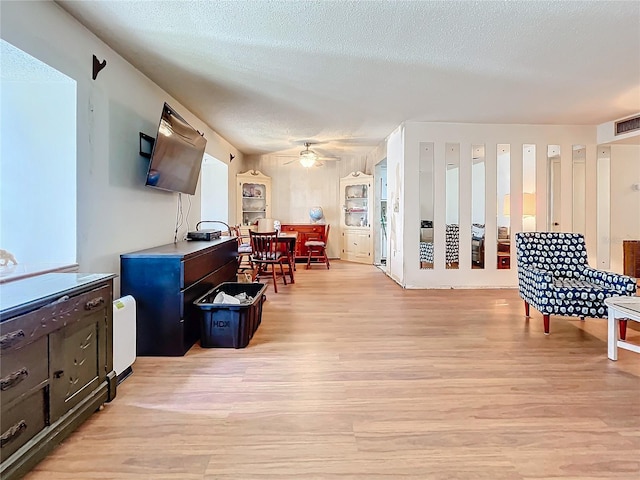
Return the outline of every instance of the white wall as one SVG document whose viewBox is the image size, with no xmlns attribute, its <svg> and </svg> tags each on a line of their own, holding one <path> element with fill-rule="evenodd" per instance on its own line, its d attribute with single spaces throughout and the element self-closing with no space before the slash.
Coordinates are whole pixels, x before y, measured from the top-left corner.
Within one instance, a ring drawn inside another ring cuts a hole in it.
<svg viewBox="0 0 640 480">
<path fill-rule="evenodd" d="M 413 193 L 412 198 L 406 198 L 407 193 L 405 187 L 405 160 L 407 153 L 405 149 L 405 131 L 404 126 L 399 126 L 387 139 L 387 212 L 389 232 L 389 248 L 385 270 L 387 274 L 397 282 L 404 286 L 404 267 L 406 254 L 405 205 L 409 202 L 418 206 L 416 223 L 419 227 L 419 198 L 417 190 Z M 412 154 L 419 155 L 419 145 L 415 145 Z M 415 178 L 419 177 L 416 160 Z M 415 256 L 416 262 L 419 257 Z"/>
<path fill-rule="evenodd" d="M 610 175 L 610 219 L 611 255 L 610 270 L 616 272 L 623 273 L 623 255 L 622 244 L 623 240 L 640 240 L 640 191 L 633 188 L 633 184 L 640 184 L 640 145 L 611 145 Z"/>
<path fill-rule="evenodd" d="M 229 167 L 229 197 L 235 199 L 235 173 L 242 168 L 242 155 L 208 126 L 193 115 L 175 99 L 143 75 L 53 2 L 0 2 L 0 33 L 5 40 L 77 81 L 77 186 L 78 196 L 77 229 L 78 261 L 82 272 L 119 272 L 119 254 L 172 242 L 177 210 L 177 195 L 144 187 L 147 160 L 139 155 L 139 131 L 155 136 L 163 104 L 166 100 L 193 126 L 204 133 L 207 140 L 206 153 L 227 162 L 231 153 L 237 157 Z M 192 202 L 188 226 L 184 225 L 181 234 L 200 220 L 200 184 Z M 92 77 L 92 54 L 108 62 L 95 81 Z M 235 202 L 229 201 L 231 217 L 235 216 Z M 120 285 L 116 281 L 116 296 Z"/>
</svg>

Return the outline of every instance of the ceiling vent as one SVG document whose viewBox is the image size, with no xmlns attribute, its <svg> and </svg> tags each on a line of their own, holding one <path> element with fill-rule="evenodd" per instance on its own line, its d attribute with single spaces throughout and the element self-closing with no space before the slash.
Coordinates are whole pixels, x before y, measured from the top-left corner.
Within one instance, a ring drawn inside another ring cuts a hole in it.
<svg viewBox="0 0 640 480">
<path fill-rule="evenodd" d="M 616 122 L 615 123 L 615 135 L 627 134 L 635 131 L 640 130 L 640 115 L 633 117 Z"/>
</svg>

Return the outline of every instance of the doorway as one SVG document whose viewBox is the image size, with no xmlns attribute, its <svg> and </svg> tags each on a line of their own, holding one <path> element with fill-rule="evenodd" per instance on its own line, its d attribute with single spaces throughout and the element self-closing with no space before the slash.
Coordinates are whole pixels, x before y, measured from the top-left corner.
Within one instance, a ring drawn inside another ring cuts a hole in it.
<svg viewBox="0 0 640 480">
<path fill-rule="evenodd" d="M 388 246 L 387 213 L 387 163 L 386 158 L 375 166 L 374 173 L 374 180 L 375 184 L 374 195 L 374 222 L 373 226 L 374 232 L 374 265 L 381 266 L 386 265 Z"/>
<path fill-rule="evenodd" d="M 549 232 L 558 232 L 562 231 L 561 222 L 561 166 L 560 147 L 557 145 L 548 145 L 548 152 L 548 223 L 547 227 Z"/>
<path fill-rule="evenodd" d="M 228 165 L 221 161 L 205 153 L 203 160 L 201 176 L 202 187 L 201 188 L 201 220 L 215 220 L 229 223 Z"/>
</svg>

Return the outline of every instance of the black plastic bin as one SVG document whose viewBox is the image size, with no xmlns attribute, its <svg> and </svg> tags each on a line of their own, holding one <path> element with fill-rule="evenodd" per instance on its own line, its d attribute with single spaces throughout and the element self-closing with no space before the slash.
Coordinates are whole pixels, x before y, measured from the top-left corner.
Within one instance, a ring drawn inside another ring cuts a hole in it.
<svg viewBox="0 0 640 480">
<path fill-rule="evenodd" d="M 211 290 L 194 302 L 202 311 L 201 330 L 201 346 L 207 348 L 215 347 L 232 348 L 245 348 L 261 323 L 262 307 L 267 284 L 257 283 L 245 283 L 225 282 Z M 234 296 L 243 292 L 252 297 L 254 301 L 250 304 L 231 304 L 213 303 L 216 296 L 221 291 L 228 295 Z"/>
</svg>

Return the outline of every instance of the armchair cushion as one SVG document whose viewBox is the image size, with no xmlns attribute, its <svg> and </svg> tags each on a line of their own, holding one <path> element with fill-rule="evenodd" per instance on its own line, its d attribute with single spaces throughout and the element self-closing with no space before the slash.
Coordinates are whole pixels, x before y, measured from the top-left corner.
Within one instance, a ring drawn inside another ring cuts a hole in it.
<svg viewBox="0 0 640 480">
<path fill-rule="evenodd" d="M 553 286 L 555 290 L 555 297 L 561 300 L 579 300 L 602 301 L 609 296 L 614 296 L 618 295 L 618 291 L 607 289 L 583 279 L 560 277 L 556 277 L 553 281 Z"/>
</svg>

